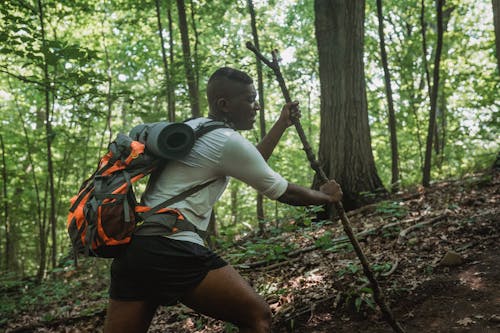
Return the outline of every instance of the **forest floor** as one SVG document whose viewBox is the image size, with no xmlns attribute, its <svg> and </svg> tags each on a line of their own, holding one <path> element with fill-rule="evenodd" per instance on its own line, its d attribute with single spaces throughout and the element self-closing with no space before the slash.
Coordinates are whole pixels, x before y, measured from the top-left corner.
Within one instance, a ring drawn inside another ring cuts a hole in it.
<svg viewBox="0 0 500 333">
<path fill-rule="evenodd" d="M 459 180 L 436 182 L 428 189 L 416 188 L 378 204 L 364 207 L 347 214 L 395 317 L 408 332 L 500 332 L 500 173 L 496 171 L 472 176 Z M 274 314 L 274 332 L 332 333 L 337 332 L 392 332 L 371 299 L 371 291 L 357 259 L 338 222 L 310 223 L 303 217 L 287 223 L 288 228 L 273 232 L 266 238 L 247 238 L 218 252 L 236 267 L 267 300 Z M 13 332 L 100 332 L 104 321 L 107 283 L 105 268 L 98 275 L 93 264 L 83 262 L 79 269 L 67 268 L 52 274 L 53 285 L 37 290 L 35 297 L 26 287 L 5 289 L 11 299 L 17 300 L 19 306 L 9 307 L 0 305 L 0 325 L 0 331 Z M 149 332 L 237 332 L 231 325 L 207 318 L 179 305 L 158 310 Z"/>
</svg>

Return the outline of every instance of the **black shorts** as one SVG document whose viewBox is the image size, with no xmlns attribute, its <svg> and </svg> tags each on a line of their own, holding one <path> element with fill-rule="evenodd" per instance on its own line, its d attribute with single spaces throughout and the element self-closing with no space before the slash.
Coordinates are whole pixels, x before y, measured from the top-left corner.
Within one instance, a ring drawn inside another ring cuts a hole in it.
<svg viewBox="0 0 500 333">
<path fill-rule="evenodd" d="M 163 305 L 172 305 L 180 301 L 185 294 L 197 286 L 205 277 L 209 271 L 226 266 L 227 262 L 205 247 L 194 243 L 174 240 L 161 236 L 135 236 L 124 254 L 114 260 L 111 266 L 111 283 L 109 293 L 112 299 L 125 301 L 148 300 Z"/>
</svg>

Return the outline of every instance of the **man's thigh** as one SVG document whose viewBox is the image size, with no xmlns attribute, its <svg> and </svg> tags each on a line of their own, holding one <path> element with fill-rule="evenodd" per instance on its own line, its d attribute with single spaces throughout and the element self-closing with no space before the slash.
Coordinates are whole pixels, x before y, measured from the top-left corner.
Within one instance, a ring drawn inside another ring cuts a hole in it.
<svg viewBox="0 0 500 333">
<path fill-rule="evenodd" d="M 217 319 L 230 322 L 237 325 L 253 325 L 254 319 L 264 317 L 269 313 L 269 309 L 268 305 L 262 297 L 256 293 L 250 285 L 240 275 L 232 266 L 226 265 L 224 267 L 210 271 L 202 282 L 182 300 L 182 303 L 188 306 L 196 311 Z"/>
</svg>

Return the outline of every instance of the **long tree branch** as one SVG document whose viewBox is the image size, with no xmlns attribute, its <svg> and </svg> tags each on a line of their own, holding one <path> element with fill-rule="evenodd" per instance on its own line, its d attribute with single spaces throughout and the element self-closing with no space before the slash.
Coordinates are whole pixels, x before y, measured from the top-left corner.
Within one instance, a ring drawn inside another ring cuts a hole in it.
<svg viewBox="0 0 500 333">
<path fill-rule="evenodd" d="M 371 269 L 367 259 L 352 229 L 351 225 L 341 202 L 336 202 L 335 207 L 340 217 L 344 230 L 348 237 L 362 265 L 364 273 L 370 282 L 372 288 L 374 300 L 379 306 L 386 320 L 395 332 L 401 333 L 405 332 L 401 325 L 396 321 L 392 312 L 386 303 L 385 298 L 375 277 Z M 255 46 L 251 42 L 247 42 L 246 46 L 250 50 L 262 61 L 273 70 L 286 102 L 290 102 L 291 98 L 283 77 L 281 73 L 276 51 L 272 52 L 273 61 L 267 60 Z M 328 181 L 328 178 L 318 162 L 315 158 L 298 118 L 294 118 L 293 122 L 301 140 L 302 144 L 312 168 L 315 170 L 319 178 L 324 182 Z"/>
</svg>

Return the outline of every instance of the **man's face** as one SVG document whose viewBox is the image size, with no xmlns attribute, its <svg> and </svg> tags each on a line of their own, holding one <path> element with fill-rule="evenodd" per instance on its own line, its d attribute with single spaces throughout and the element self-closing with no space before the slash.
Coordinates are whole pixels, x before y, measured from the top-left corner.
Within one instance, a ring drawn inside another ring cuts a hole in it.
<svg viewBox="0 0 500 333">
<path fill-rule="evenodd" d="M 234 126 L 237 130 L 248 130 L 253 128 L 258 109 L 260 111 L 260 106 L 256 100 L 257 94 L 253 84 L 234 83 L 231 96 L 225 99 L 225 105 L 223 108 L 223 112 L 225 112 L 227 118 Z"/>
</svg>

